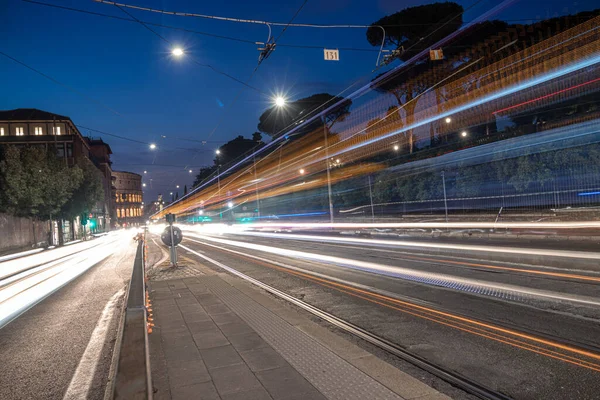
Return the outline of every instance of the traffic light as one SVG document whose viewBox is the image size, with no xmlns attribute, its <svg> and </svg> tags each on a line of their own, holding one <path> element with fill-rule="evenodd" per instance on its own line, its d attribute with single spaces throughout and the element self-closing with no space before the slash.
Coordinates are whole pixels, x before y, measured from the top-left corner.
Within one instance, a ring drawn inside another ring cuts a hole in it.
<svg viewBox="0 0 600 400">
<path fill-rule="evenodd" d="M 83 226 L 87 225 L 88 221 L 88 217 L 86 213 L 84 213 L 81 215 L 81 219 L 80 222 L 82 226 L 83 224 Z"/>
</svg>

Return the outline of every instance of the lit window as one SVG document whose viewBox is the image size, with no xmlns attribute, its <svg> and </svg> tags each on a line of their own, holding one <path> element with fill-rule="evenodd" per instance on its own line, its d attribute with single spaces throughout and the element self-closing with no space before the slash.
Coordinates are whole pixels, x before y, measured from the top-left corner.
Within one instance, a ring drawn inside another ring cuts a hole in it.
<svg viewBox="0 0 600 400">
<path fill-rule="evenodd" d="M 56 126 L 58 127 L 53 127 L 53 134 L 56 135 L 61 135 L 61 131 L 60 126 Z"/>
<path fill-rule="evenodd" d="M 117 218 L 121 218 L 121 209 L 117 209 Z"/>
<path fill-rule="evenodd" d="M 36 127 L 34 128 L 35 132 L 34 131 L 35 135 L 43 135 L 42 127 Z"/>
<path fill-rule="evenodd" d="M 2 126 L 0 129 L 0 136 L 4 136 L 4 129 Z"/>
<path fill-rule="evenodd" d="M 16 127 L 16 136 L 23 136 L 24 134 L 24 128 L 22 127 Z"/>
</svg>

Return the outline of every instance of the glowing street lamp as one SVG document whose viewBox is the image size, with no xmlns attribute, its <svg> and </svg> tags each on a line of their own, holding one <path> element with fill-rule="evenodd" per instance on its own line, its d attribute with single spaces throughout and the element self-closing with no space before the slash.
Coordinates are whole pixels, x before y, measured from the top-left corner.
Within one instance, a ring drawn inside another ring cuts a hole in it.
<svg viewBox="0 0 600 400">
<path fill-rule="evenodd" d="M 445 122 L 448 123 L 449 123 L 453 120 L 449 117 L 447 117 L 446 119 L 445 117 Z"/>
<path fill-rule="evenodd" d="M 215 152 L 216 155 L 220 155 L 221 153 L 221 152 L 218 148 Z"/>
<path fill-rule="evenodd" d="M 142 186 L 145 187 L 146 187 L 146 183 L 143 183 Z"/>
<path fill-rule="evenodd" d="M 172 50 L 172 55 L 176 57 L 180 57 L 184 55 L 184 52 L 182 48 L 178 47 L 177 47 Z"/>
<path fill-rule="evenodd" d="M 399 150 L 399 145 L 394 145 L 393 148 L 396 152 L 397 151 Z"/>
<path fill-rule="evenodd" d="M 281 96 L 277 96 L 274 101 L 276 106 L 278 107 L 282 107 L 285 106 L 286 102 L 286 100 L 285 98 Z"/>
<path fill-rule="evenodd" d="M 147 172 L 148 171 L 144 170 L 144 174 L 147 174 Z"/>
<path fill-rule="evenodd" d="M 157 146 L 155 145 L 157 144 L 151 143 L 150 142 L 149 148 L 152 150 L 156 149 Z"/>
<path fill-rule="evenodd" d="M 233 208 L 233 204 L 230 200 L 228 203 L 228 206 L 230 209 Z"/>
<path fill-rule="evenodd" d="M 461 134 L 462 137 L 465 137 L 469 134 L 465 131 L 462 131 Z"/>
<path fill-rule="evenodd" d="M 193 172 L 191 168 L 189 171 L 190 174 Z"/>
<path fill-rule="evenodd" d="M 305 174 L 305 170 L 304 169 L 300 169 L 299 172 L 301 175 Z"/>
<path fill-rule="evenodd" d="M 177 190 L 180 186 L 178 185 L 176 185 Z"/>
</svg>

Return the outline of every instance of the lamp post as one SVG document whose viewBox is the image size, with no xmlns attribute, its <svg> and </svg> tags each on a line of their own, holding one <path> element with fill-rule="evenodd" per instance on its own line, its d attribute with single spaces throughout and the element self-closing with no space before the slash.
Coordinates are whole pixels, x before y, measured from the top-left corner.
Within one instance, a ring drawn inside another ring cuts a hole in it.
<svg viewBox="0 0 600 400">
<path fill-rule="evenodd" d="M 327 176 L 328 190 L 329 211 L 330 217 L 330 223 L 333 224 L 334 222 L 333 207 L 332 198 L 331 181 L 329 164 L 328 147 L 327 132 L 327 128 L 325 123 L 323 127 L 324 136 L 325 158 Z"/>
<path fill-rule="evenodd" d="M 448 222 L 448 215 L 447 198 L 446 194 L 445 175 L 445 171 L 442 171 L 441 173 L 443 184 L 444 205 L 445 207 L 445 218 L 447 224 Z"/>
</svg>

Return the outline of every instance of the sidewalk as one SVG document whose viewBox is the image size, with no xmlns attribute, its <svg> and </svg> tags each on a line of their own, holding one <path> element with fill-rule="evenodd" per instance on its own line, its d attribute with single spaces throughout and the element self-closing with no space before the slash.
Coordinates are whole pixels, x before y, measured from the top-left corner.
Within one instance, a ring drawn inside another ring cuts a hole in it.
<svg viewBox="0 0 600 400">
<path fill-rule="evenodd" d="M 290 306 L 281 304 L 242 279 L 223 273 L 217 273 L 193 260 L 186 259 L 186 267 L 173 271 L 156 268 L 152 271 L 149 286 L 155 325 L 150 341 L 152 376 L 156 399 L 242 399 L 247 400 L 270 399 L 405 399 L 440 400 L 449 398 L 388 364 L 297 312 Z"/>
</svg>

